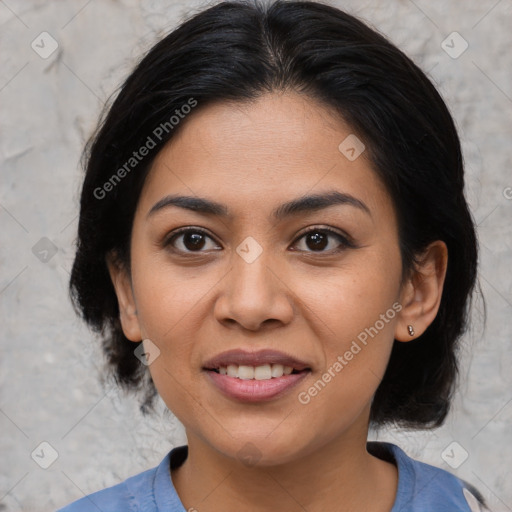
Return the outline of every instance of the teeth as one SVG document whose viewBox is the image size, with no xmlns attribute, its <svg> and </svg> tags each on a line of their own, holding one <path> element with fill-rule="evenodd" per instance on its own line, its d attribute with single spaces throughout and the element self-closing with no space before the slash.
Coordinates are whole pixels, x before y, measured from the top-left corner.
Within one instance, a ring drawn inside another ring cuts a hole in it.
<svg viewBox="0 0 512 512">
<path fill-rule="evenodd" d="M 249 380 L 254 378 L 255 371 L 254 367 L 241 365 L 238 368 L 238 378 L 245 380 Z"/>
<path fill-rule="evenodd" d="M 226 367 L 221 365 L 218 370 L 220 374 L 238 378 L 244 380 L 249 380 L 253 379 L 258 380 L 268 380 L 272 378 L 278 378 L 292 373 L 293 368 L 289 366 L 284 366 L 280 364 L 266 364 L 255 367 L 244 365 L 237 365 L 231 364 Z"/>
<path fill-rule="evenodd" d="M 254 378 L 257 380 L 267 380 L 272 378 L 271 366 L 268 364 L 260 366 L 259 366 L 254 369 Z"/>
<path fill-rule="evenodd" d="M 273 364 L 271 368 L 271 376 L 274 377 L 279 377 L 283 375 L 283 365 L 279 364 Z"/>
</svg>

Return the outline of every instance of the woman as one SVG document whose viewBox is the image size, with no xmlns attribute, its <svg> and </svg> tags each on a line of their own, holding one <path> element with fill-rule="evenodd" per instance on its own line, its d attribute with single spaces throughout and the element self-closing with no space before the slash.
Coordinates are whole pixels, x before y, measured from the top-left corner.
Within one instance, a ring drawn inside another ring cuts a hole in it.
<svg viewBox="0 0 512 512">
<path fill-rule="evenodd" d="M 118 382 L 128 389 L 143 389 L 143 409 L 150 408 L 157 392 L 186 428 L 188 444 L 171 450 L 156 467 L 82 499 L 60 510 L 72 512 L 91 509 L 91 502 L 101 510 L 271 510 L 466 511 L 484 509 L 479 491 L 447 472 L 411 459 L 395 444 L 367 442 L 368 428 L 392 424 L 422 429 L 440 426 L 447 416 L 457 373 L 457 344 L 464 330 L 476 277 L 477 249 L 474 226 L 464 195 L 464 174 L 459 140 L 451 116 L 436 89 L 416 65 L 386 39 L 350 15 L 322 3 L 278 1 L 274 3 L 223 2 L 195 15 L 154 46 L 129 76 L 86 151 L 77 250 L 70 285 L 74 305 L 91 327 L 104 334 L 104 349 Z"/>
</svg>

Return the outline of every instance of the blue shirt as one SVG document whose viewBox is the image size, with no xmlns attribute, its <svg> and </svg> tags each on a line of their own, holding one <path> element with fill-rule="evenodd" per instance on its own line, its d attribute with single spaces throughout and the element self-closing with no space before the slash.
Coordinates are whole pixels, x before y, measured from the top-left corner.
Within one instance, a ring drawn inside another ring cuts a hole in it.
<svg viewBox="0 0 512 512">
<path fill-rule="evenodd" d="M 487 510 L 484 506 L 482 497 L 475 488 L 446 471 L 413 459 L 397 446 L 389 442 L 367 442 L 368 451 L 379 458 L 394 463 L 398 470 L 398 485 L 396 497 L 391 512 L 483 512 Z M 93 510 L 105 512 L 186 512 L 174 487 L 170 470 L 180 466 L 186 460 L 188 453 L 188 445 L 172 448 L 158 466 L 135 475 L 118 484 L 90 494 L 58 510 L 57 512 L 89 512 Z"/>
</svg>

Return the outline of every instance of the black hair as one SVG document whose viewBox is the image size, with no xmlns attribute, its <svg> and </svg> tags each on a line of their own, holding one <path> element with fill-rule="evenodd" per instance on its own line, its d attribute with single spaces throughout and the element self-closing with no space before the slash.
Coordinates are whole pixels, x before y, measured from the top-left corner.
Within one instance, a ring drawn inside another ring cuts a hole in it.
<svg viewBox="0 0 512 512">
<path fill-rule="evenodd" d="M 394 341 L 389 364 L 372 402 L 370 419 L 373 427 L 389 423 L 416 428 L 431 428 L 441 425 L 447 415 L 458 374 L 457 351 L 460 338 L 466 330 L 477 269 L 477 245 L 474 224 L 464 196 L 464 170 L 459 138 L 451 115 L 436 88 L 418 66 L 387 39 L 355 17 L 329 5 L 307 1 L 280 1 L 262 3 L 255 1 L 224 1 L 193 15 L 149 50 L 125 81 L 111 106 L 105 108 L 96 132 L 86 146 L 83 156 L 85 175 L 81 196 L 76 258 L 71 272 L 70 295 L 76 310 L 95 331 L 101 334 L 108 369 L 122 388 L 143 391 L 142 410 L 150 409 L 157 392 L 147 369 L 133 354 L 137 345 L 125 338 L 120 324 L 118 302 L 106 264 L 106 255 L 111 251 L 130 270 L 130 238 L 134 214 L 144 181 L 157 153 L 187 122 L 186 112 L 221 101 L 250 101 L 268 92 L 295 91 L 320 101 L 328 110 L 340 116 L 366 145 L 366 154 L 376 172 L 386 186 L 397 213 L 403 276 L 413 269 L 418 255 L 434 240 L 443 240 L 448 247 L 448 265 L 439 313 L 424 333 L 415 340 L 405 343 Z M 154 146 L 144 159 L 130 160 L 138 149 L 148 144 L 149 136 Z M 184 118 L 177 124 L 170 116 Z"/>
</svg>

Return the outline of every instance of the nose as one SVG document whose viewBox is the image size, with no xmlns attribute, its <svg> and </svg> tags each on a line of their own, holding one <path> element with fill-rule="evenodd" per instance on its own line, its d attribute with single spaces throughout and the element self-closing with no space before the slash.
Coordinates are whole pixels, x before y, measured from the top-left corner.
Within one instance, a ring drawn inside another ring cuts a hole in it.
<svg viewBox="0 0 512 512">
<path fill-rule="evenodd" d="M 255 331 L 268 327 L 288 324 L 294 316 L 293 296 L 290 286 L 287 282 L 283 272 L 279 272 L 277 263 L 268 250 L 264 250 L 256 260 L 251 262 L 247 261 L 237 253 L 233 253 L 233 263 L 230 271 L 223 280 L 222 290 L 215 304 L 214 312 L 218 321 L 229 327 L 238 325 L 247 330 Z"/>
</svg>

